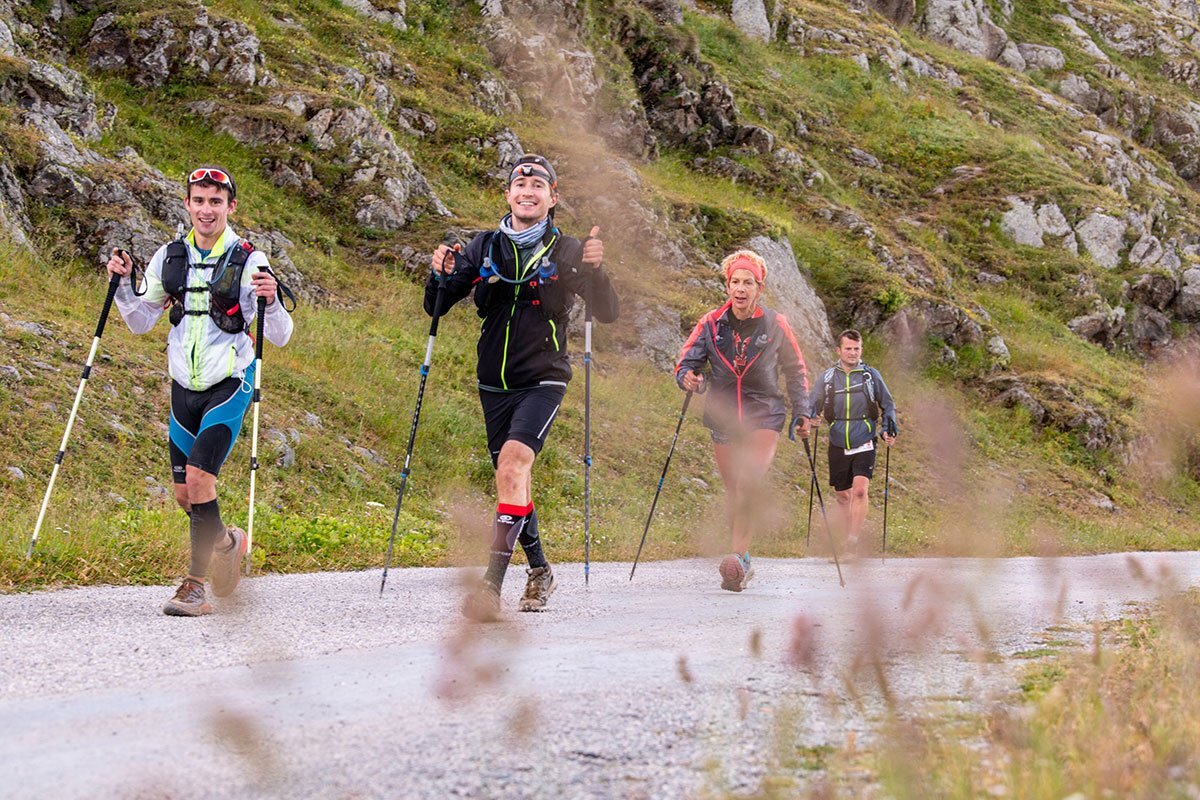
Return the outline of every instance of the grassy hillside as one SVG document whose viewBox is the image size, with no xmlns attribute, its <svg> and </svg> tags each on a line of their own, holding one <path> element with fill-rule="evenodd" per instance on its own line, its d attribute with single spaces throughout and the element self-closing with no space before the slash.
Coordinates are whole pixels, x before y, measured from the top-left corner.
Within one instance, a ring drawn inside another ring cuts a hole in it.
<svg viewBox="0 0 1200 800">
<path fill-rule="evenodd" d="M 780 7 L 816 26 L 857 32 L 864 42 L 899 37 L 907 50 L 954 69 L 964 80 L 961 89 L 911 75 L 904 91 L 876 61 L 866 71 L 846 56 L 750 42 L 712 4 L 687 13 L 680 33 L 734 94 L 743 123 L 763 126 L 818 168 L 824 179 L 807 189 L 779 181 L 765 157 L 725 144 L 703 157 L 726 156 L 760 181 L 735 181 L 704 171 L 687 147 L 661 144 L 657 159 L 632 163 L 671 236 L 697 257 L 687 266 L 647 264 L 634 241 L 614 231 L 609 262 L 625 298 L 678 311 L 682 327 L 720 300 L 705 264 L 755 234 L 785 235 L 827 305 L 834 330 L 854 324 L 866 307 L 888 314 L 922 300 L 953 301 L 1003 337 L 1012 355 L 1008 369 L 1030 380 L 1064 387 L 1103 412 L 1121 432 L 1118 446 L 1090 451 L 1069 431 L 1031 424 L 1026 411 L 993 406 L 980 387 L 1001 368 L 979 343 L 957 346 L 949 364 L 935 335 L 904 349 L 879 327 L 868 339 L 867 359 L 881 366 L 901 404 L 903 436 L 891 460 L 888 549 L 903 554 L 1072 552 L 1197 547 L 1200 486 L 1183 461 L 1152 482 L 1125 447 L 1163 424 L 1150 366 L 1135 354 L 1090 345 L 1064 326 L 1091 302 L 1075 291 L 1082 275 L 1113 303 L 1132 269 L 1104 270 L 1062 249 L 1017 247 L 998 231 L 1005 196 L 1034 192 L 1069 210 L 1122 205 L 1075 148 L 1080 123 L 1032 94 L 1040 75 L 1020 76 L 827 3 L 787 1 Z M 239 177 L 240 203 L 234 224 L 284 232 L 294 244 L 289 256 L 332 300 L 299 308 L 292 344 L 266 350 L 255 565 L 269 571 L 373 567 L 382 563 L 428 328 L 420 303 L 420 281 L 404 267 L 403 247 L 427 253 L 450 227 L 491 227 L 504 207 L 489 164 L 469 142 L 509 127 L 529 149 L 565 159 L 563 228 L 580 233 L 594 217 L 597 199 L 570 195 L 571 165 L 606 145 L 584 134 L 567 141 L 532 106 L 497 119 L 469 103 L 470 77 L 496 74 L 489 55 L 467 32 L 481 23 L 476 4 L 409 0 L 406 32 L 364 19 L 334 2 L 251 3 L 222 0 L 205 4 L 210 14 L 240 20 L 253 30 L 279 83 L 346 104 L 359 100 L 332 67 L 364 69 L 363 42 L 412 66 L 417 80 L 382 79 L 398 102 L 433 116 L 437 131 L 420 139 L 388 124 L 455 218 L 427 216 L 391 235 L 355 223 L 349 196 L 276 187 L 260 166 L 287 148 L 241 144 L 192 111 L 194 101 L 224 97 L 220 83 L 185 73 L 154 89 L 89 71 L 81 48 L 96 12 L 84 13 L 65 28 L 69 66 L 87 75 L 98 99 L 117 108 L 115 120 L 95 149 L 108 157 L 129 146 L 170 177 L 199 162 L 223 162 Z M 165 326 L 135 338 L 113 314 L 83 403 L 35 560 L 23 558 L 105 289 L 92 255 L 78 251 L 61 208 L 31 206 L 35 252 L 0 243 L 1 365 L 16 365 L 20 378 L 0 378 L 0 466 L 19 468 L 25 479 L 0 471 L 0 590 L 74 583 L 168 581 L 183 564 L 185 518 L 170 499 L 166 446 Z M 493 490 L 473 379 L 476 316 L 463 305 L 440 328 L 400 531 L 399 564 L 448 564 L 476 558 Z M 597 328 L 593 404 L 593 559 L 633 557 L 682 398 L 669 376 L 637 353 L 632 324 Z M 719 484 L 698 413 L 686 422 L 646 550 L 653 559 L 722 548 Z M 582 558 L 582 372 L 535 471 L 535 495 L 552 561 Z M 785 442 L 772 478 L 772 525 L 755 549 L 764 556 L 804 554 L 808 480 L 802 450 Z M 635 93 L 611 27 L 619 14 L 644 14 L 635 4 L 615 0 L 583 4 L 587 36 L 616 97 Z M 229 521 L 245 522 L 249 425 L 221 480 L 220 501 Z M 850 209 L 872 225 L 878 242 L 907 259 L 908 271 L 888 267 L 861 234 L 829 220 L 829 209 Z M 1076 56 L 1072 41 L 1043 27 L 1048 3 L 1021 6 L 1013 25 Z M 37 159 L 13 118 L 0 119 L 0 145 L 15 164 Z M 1193 189 L 1175 177 L 1160 197 L 1182 219 L 1192 213 Z M 339 169 L 326 152 L 298 147 L 319 181 L 334 181 Z M 266 90 L 250 87 L 227 98 L 230 109 L 261 108 Z M 173 3 L 117 5 L 134 22 Z M 855 165 L 850 148 L 865 150 L 883 162 L 880 169 Z M 295 451 L 291 467 L 276 466 L 277 437 Z M 1008 278 L 998 287 L 973 281 L 980 269 Z M 881 490 L 869 521 L 879 533 Z M 1168 175 L 1160 155 L 1141 153 Z M 814 368 L 831 358 L 810 353 Z"/>
</svg>

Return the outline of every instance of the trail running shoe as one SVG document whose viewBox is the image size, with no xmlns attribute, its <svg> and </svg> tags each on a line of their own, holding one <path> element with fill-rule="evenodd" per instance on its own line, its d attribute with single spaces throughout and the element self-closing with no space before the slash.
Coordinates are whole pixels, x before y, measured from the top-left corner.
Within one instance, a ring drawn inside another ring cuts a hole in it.
<svg viewBox="0 0 1200 800">
<path fill-rule="evenodd" d="M 464 598 L 461 611 L 466 618 L 476 622 L 495 622 L 500 620 L 500 597 L 499 590 L 488 582 L 484 581 Z"/>
<path fill-rule="evenodd" d="M 524 593 L 519 603 L 519 612 L 538 612 L 544 610 L 549 597 L 556 588 L 557 583 L 549 565 L 543 567 L 527 569 L 528 578 Z"/>
<path fill-rule="evenodd" d="M 754 576 L 755 572 L 753 567 L 748 560 L 743 561 L 744 574 L 741 583 L 742 589 L 745 589 L 750 581 Z"/>
<path fill-rule="evenodd" d="M 747 572 L 742 560 L 738 554 L 730 554 L 722 559 L 719 569 L 722 579 L 721 588 L 728 591 L 739 592 L 744 589 L 748 579 Z"/>
<path fill-rule="evenodd" d="M 233 546 L 227 551 L 220 548 L 215 549 L 211 565 L 211 581 L 213 594 L 220 599 L 232 594 L 240 580 L 242 563 L 247 551 L 247 536 L 243 530 L 234 526 L 227 526 L 227 535 L 233 539 Z"/>
<path fill-rule="evenodd" d="M 213 609 L 207 598 L 204 583 L 188 577 L 184 579 L 181 585 L 172 598 L 166 602 L 163 608 L 163 613 L 167 615 L 191 617 L 205 615 L 212 613 Z"/>
</svg>

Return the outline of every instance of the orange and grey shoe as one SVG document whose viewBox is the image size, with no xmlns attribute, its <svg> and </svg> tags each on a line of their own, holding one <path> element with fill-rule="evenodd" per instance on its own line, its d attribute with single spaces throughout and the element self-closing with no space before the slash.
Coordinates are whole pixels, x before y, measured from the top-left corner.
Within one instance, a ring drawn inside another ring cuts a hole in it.
<svg viewBox="0 0 1200 800">
<path fill-rule="evenodd" d="M 220 599 L 232 594 L 240 580 L 242 563 L 247 551 L 247 536 L 243 530 L 234 526 L 227 526 L 228 537 L 233 540 L 233 546 L 226 550 L 219 548 L 215 549 L 211 565 L 211 579 L 213 594 Z"/>
<path fill-rule="evenodd" d="M 528 577 L 526 586 L 518 607 L 520 612 L 539 612 L 545 609 L 549 597 L 558 586 L 549 564 L 543 567 L 526 569 Z"/>
<path fill-rule="evenodd" d="M 479 586 L 465 597 L 461 609 L 462 613 L 466 618 L 476 622 L 496 622 L 500 620 L 500 594 L 498 589 L 487 581 L 482 581 Z"/>
<path fill-rule="evenodd" d="M 734 553 L 723 558 L 720 564 L 719 569 L 722 579 L 721 588 L 728 591 L 739 592 L 743 590 L 752 574 L 752 570 L 748 570 L 740 555 Z"/>
<path fill-rule="evenodd" d="M 207 598 L 204 583 L 191 577 L 186 577 L 173 597 L 167 601 L 163 608 L 163 613 L 167 615 L 192 617 L 206 615 L 212 613 L 213 609 Z"/>
</svg>

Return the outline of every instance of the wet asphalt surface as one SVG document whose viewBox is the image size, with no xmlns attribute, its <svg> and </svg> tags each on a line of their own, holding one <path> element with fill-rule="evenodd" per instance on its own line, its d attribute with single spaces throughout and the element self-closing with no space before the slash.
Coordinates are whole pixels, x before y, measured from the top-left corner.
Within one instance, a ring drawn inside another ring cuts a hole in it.
<svg viewBox="0 0 1200 800">
<path fill-rule="evenodd" d="M 179 619 L 158 612 L 173 587 L 96 587 L 0 597 L 0 798 L 673 798 L 752 794 L 768 779 L 813 780 L 794 754 L 821 747 L 870 746 L 889 707 L 909 716 L 983 711 L 1013 693 L 1024 654 L 1052 640 L 1092 641 L 1092 623 L 1114 618 L 1168 590 L 1200 583 L 1200 553 L 1152 553 L 1063 558 L 866 560 L 843 566 L 847 586 L 840 588 L 834 566 L 821 559 L 755 559 L 755 581 L 740 595 L 720 590 L 715 560 L 643 563 L 630 583 L 628 563 L 595 563 L 588 588 L 579 564 L 557 565 L 559 587 L 544 614 L 515 612 L 525 575 L 511 568 L 504 592 L 505 621 L 494 625 L 463 624 L 457 610 L 465 572 L 454 569 L 395 569 L 381 599 L 378 571 L 250 578 L 208 618 Z"/>
</svg>

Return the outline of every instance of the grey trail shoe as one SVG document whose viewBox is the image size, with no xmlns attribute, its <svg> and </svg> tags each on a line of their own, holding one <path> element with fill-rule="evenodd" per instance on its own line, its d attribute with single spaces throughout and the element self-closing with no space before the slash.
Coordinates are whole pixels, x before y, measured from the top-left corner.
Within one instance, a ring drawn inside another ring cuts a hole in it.
<svg viewBox="0 0 1200 800">
<path fill-rule="evenodd" d="M 519 603 L 519 612 L 537 612 L 545 609 L 549 596 L 556 590 L 557 583 L 549 564 L 543 567 L 527 569 L 528 580 L 523 595 Z"/>
<path fill-rule="evenodd" d="M 211 581 L 213 593 L 217 598 L 223 598 L 232 594 L 240 580 L 242 563 L 247 551 L 247 536 L 243 530 L 234 526 L 227 526 L 227 534 L 233 541 L 233 547 L 226 551 L 219 548 L 215 549 L 211 565 Z"/>
<path fill-rule="evenodd" d="M 475 622 L 496 622 L 500 620 L 500 597 L 499 590 L 487 581 L 483 581 L 479 586 L 465 597 L 461 609 L 463 616 Z"/>
<path fill-rule="evenodd" d="M 166 602 L 163 608 L 163 613 L 167 615 L 191 617 L 205 615 L 212 613 L 213 609 L 207 598 L 204 583 L 189 577 L 184 579 L 181 585 L 172 598 Z"/>
<path fill-rule="evenodd" d="M 728 591 L 740 592 L 744 589 L 749 578 L 744 563 L 738 554 L 734 553 L 724 557 L 720 563 L 719 570 L 722 579 L 721 588 Z"/>
</svg>

